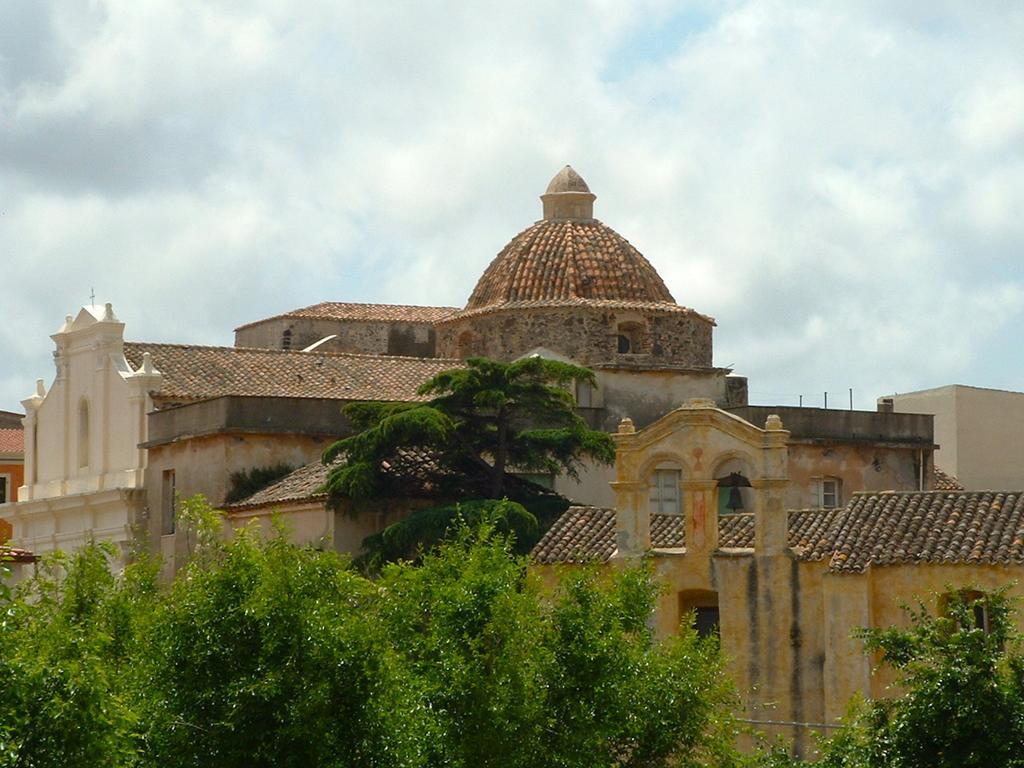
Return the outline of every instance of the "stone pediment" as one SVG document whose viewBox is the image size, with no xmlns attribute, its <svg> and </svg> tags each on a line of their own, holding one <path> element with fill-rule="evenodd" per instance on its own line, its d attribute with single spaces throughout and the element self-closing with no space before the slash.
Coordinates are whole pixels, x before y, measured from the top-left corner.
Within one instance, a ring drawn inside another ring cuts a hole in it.
<svg viewBox="0 0 1024 768">
<path fill-rule="evenodd" d="M 617 444 L 625 450 L 648 450 L 657 444 L 694 430 L 705 432 L 711 430 L 752 448 L 764 448 L 784 445 L 789 433 L 782 428 L 782 421 L 769 419 L 765 428 L 758 427 L 735 415 L 718 408 L 712 400 L 699 398 L 690 400 L 682 406 L 671 411 L 664 416 L 640 431 L 620 431 L 613 436 Z"/>
</svg>

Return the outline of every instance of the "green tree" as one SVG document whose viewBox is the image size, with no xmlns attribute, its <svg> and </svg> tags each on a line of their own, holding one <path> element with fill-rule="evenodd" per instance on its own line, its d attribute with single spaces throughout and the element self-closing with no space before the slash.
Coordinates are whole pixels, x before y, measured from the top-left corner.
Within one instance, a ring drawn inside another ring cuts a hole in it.
<svg viewBox="0 0 1024 768">
<path fill-rule="evenodd" d="M 855 703 L 845 728 L 824 744 L 821 765 L 828 768 L 947 768 L 1024 766 L 1024 658 L 1020 655 L 1019 638 L 1013 626 L 1011 605 L 1004 589 L 991 592 L 960 590 L 951 593 L 943 615 L 933 616 L 922 605 L 909 612 L 910 628 L 869 629 L 861 632 L 868 651 L 880 653 L 882 662 L 895 668 L 904 694 L 897 698 Z"/>
<path fill-rule="evenodd" d="M 508 471 L 576 475 L 585 459 L 608 464 L 614 460 L 614 446 L 608 434 L 590 429 L 577 412 L 569 386 L 575 382 L 595 382 L 591 370 L 539 357 L 528 357 L 508 364 L 479 357 L 467 360 L 465 367 L 442 372 L 425 383 L 418 392 L 432 399 L 421 403 L 353 403 L 344 409 L 358 433 L 331 445 L 324 454 L 324 462 L 340 461 L 328 476 L 326 488 L 332 500 L 390 495 L 396 490 L 385 468 L 406 450 L 424 451 L 430 458 L 429 481 L 441 498 L 502 498 L 507 495 Z"/>
<path fill-rule="evenodd" d="M 136 630 L 137 608 L 147 602 L 154 572 L 141 563 L 116 579 L 109 568 L 109 550 L 92 543 L 68 558 L 58 554 L 45 558 L 36 577 L 20 585 L 13 597 L 0 610 L 0 676 L 4 693 L 0 697 L 0 766 L 43 768 L 70 765 L 127 765 L 134 759 L 137 745 L 132 732 L 138 715 L 127 695 Z"/>
<path fill-rule="evenodd" d="M 249 766 L 467 768 L 718 765 L 734 763 L 730 692 L 714 644 L 688 631 L 665 642 L 656 640 L 647 624 L 656 590 L 645 566 L 603 574 L 585 569 L 555 588 L 545 586 L 486 514 L 425 555 L 421 565 L 391 564 L 375 582 L 358 575 L 341 555 L 290 545 L 281 529 L 266 540 L 253 528 L 222 539 L 223 522 L 201 498 L 183 501 L 183 522 L 193 534 L 192 556 L 169 587 L 157 587 L 155 563 L 144 562 L 112 575 L 107 552 L 93 544 L 70 558 L 54 558 L 42 574 L 22 584 L 0 615 L 0 766 Z"/>
<path fill-rule="evenodd" d="M 512 555 L 509 541 L 485 520 L 479 527 L 461 527 L 454 537 L 424 557 L 421 567 L 399 562 L 386 568 L 380 581 L 382 599 L 377 609 L 423 698 L 422 707 L 432 714 L 432 739 L 424 745 L 427 764 L 500 768 L 541 765 L 565 768 L 612 766 L 721 765 L 733 762 L 732 691 L 723 673 L 714 640 L 701 640 L 689 628 L 667 641 L 656 641 L 648 624 L 657 590 L 646 566 L 603 574 L 584 568 L 551 591 L 527 571 L 527 559 Z"/>
</svg>

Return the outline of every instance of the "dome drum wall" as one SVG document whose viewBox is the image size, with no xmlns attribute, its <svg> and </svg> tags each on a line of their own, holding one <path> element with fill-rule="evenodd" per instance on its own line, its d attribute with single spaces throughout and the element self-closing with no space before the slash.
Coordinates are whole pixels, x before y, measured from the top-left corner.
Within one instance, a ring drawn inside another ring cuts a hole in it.
<svg viewBox="0 0 1024 768">
<path fill-rule="evenodd" d="M 616 310 L 579 303 L 563 306 L 510 307 L 477 314 L 464 315 L 439 323 L 437 327 L 438 354 L 443 357 L 485 356 L 503 360 L 513 360 L 541 346 L 564 356 L 579 364 L 589 366 L 620 362 L 636 368 L 674 366 L 684 368 L 703 369 L 712 367 L 712 320 L 674 306 L 674 311 L 659 311 L 646 308 Z M 624 334 L 629 334 L 629 350 L 622 352 Z"/>
</svg>

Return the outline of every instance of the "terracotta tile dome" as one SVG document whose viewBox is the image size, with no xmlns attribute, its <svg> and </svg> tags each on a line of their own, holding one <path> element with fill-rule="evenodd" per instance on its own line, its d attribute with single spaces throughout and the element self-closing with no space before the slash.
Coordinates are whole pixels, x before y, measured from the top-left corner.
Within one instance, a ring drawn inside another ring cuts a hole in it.
<svg viewBox="0 0 1024 768">
<path fill-rule="evenodd" d="M 543 197 L 545 217 L 513 238 L 490 264 L 478 282 L 466 306 L 466 311 L 524 301 L 569 301 L 588 300 L 675 304 L 673 297 L 654 268 L 638 250 L 612 229 L 592 217 L 593 194 L 575 171 L 567 166 L 553 179 Z"/>
</svg>

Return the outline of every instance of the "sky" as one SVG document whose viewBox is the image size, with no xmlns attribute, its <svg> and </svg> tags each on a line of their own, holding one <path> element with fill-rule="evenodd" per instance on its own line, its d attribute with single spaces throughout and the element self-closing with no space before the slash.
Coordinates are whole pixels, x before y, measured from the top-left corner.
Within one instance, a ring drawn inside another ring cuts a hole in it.
<svg viewBox="0 0 1024 768">
<path fill-rule="evenodd" d="M 1024 390 L 1024 5 L 1018 2 L 875 1 L 590 2 L 383 2 L 231 0 L 0 0 L 0 409 L 18 410 L 38 379 L 53 380 L 51 334 L 95 292 L 96 303 L 112 302 L 131 340 L 230 345 L 234 326 L 326 300 L 462 306 L 485 267 L 510 238 L 542 216 L 538 196 L 561 166 L 571 163 L 596 193 L 595 215 L 636 245 L 660 272 L 678 302 L 716 318 L 715 363 L 748 377 L 752 402 L 770 404 L 849 404 L 871 409 L 880 395 L 954 383 Z"/>
</svg>

